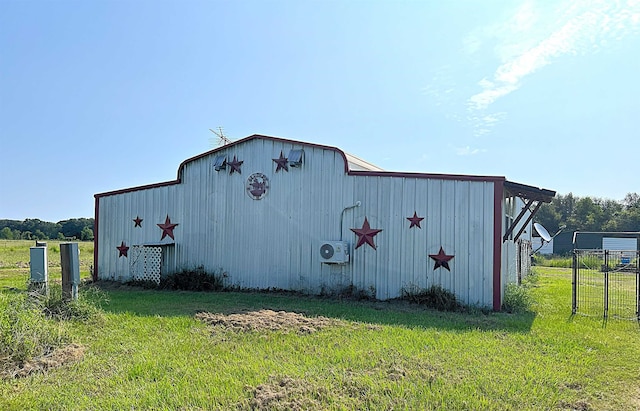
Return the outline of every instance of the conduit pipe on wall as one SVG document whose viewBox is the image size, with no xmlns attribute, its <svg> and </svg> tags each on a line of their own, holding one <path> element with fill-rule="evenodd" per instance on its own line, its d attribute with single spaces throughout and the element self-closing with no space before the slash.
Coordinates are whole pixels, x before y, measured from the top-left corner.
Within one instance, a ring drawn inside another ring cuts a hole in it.
<svg viewBox="0 0 640 411">
<path fill-rule="evenodd" d="M 361 206 L 361 201 L 356 201 L 356 203 L 354 205 L 348 206 L 343 209 L 341 213 L 340 222 L 340 241 L 344 240 L 343 239 L 343 219 L 345 211 Z"/>
</svg>

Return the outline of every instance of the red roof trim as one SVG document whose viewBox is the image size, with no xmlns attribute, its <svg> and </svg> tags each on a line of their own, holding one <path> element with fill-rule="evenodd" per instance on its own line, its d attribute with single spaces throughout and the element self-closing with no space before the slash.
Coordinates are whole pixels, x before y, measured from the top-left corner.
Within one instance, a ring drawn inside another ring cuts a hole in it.
<svg viewBox="0 0 640 411">
<path fill-rule="evenodd" d="M 495 176 L 484 176 L 462 175 L 439 174 L 404 172 L 381 171 L 349 171 L 348 174 L 355 176 L 365 176 L 388 177 L 418 178 L 425 179 L 451 180 L 468 181 L 475 181 L 498 182 L 506 181 L 505 177 Z"/>
<path fill-rule="evenodd" d="M 332 150 L 338 152 L 343 157 L 345 165 L 345 173 L 349 172 L 347 159 L 345 153 L 341 150 L 335 147 L 293 140 L 276 137 L 260 135 L 255 134 L 225 145 L 209 151 L 187 159 L 181 163 L 178 169 L 178 180 L 181 180 L 183 167 L 188 163 L 199 159 L 205 157 L 218 151 L 225 150 L 236 145 L 239 145 L 254 139 L 260 139 L 273 141 L 287 144 L 308 146 L 316 148 Z"/>
<path fill-rule="evenodd" d="M 97 198 L 126 193 L 144 190 L 174 185 L 178 184 L 182 181 L 178 180 L 173 180 L 171 181 L 163 182 L 133 187 L 96 194 L 94 196 L 97 200 Z"/>
<path fill-rule="evenodd" d="M 341 150 L 335 147 L 268 136 L 258 135 L 252 135 L 198 155 L 185 160 L 179 165 L 176 180 L 140 186 L 100 193 L 95 195 L 96 198 L 167 186 L 181 184 L 183 171 L 186 165 L 191 162 L 237 145 L 239 145 L 254 139 L 261 139 L 301 146 L 305 146 L 334 151 L 343 157 L 344 165 L 344 170 L 346 175 L 359 176 L 390 177 L 448 180 L 499 182 L 506 181 L 506 177 L 492 176 L 457 175 L 404 172 L 382 171 L 350 171 L 346 154 Z"/>
</svg>

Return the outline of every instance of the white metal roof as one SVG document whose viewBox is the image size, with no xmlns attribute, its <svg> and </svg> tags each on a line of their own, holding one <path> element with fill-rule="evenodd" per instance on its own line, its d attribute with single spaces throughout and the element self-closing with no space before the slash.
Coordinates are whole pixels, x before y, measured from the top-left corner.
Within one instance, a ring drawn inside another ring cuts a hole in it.
<svg viewBox="0 0 640 411">
<path fill-rule="evenodd" d="M 344 152 L 345 156 L 346 156 L 350 172 L 351 171 L 385 171 L 381 168 L 358 157 L 351 154 Z"/>
</svg>

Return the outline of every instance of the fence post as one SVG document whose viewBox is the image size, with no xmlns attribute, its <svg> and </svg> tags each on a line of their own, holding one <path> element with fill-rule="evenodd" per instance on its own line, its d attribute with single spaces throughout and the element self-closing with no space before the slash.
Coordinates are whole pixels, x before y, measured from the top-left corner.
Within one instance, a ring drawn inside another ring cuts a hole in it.
<svg viewBox="0 0 640 411">
<path fill-rule="evenodd" d="M 637 321 L 640 321 L 640 251 L 636 250 L 636 262 L 635 266 L 636 270 L 636 313 Z"/>
<path fill-rule="evenodd" d="M 609 271 L 609 250 L 604 250 L 604 318 L 608 318 L 608 295 L 609 275 L 608 277 Z"/>
<path fill-rule="evenodd" d="M 62 289 L 63 299 L 69 301 L 78 299 L 78 286 L 80 282 L 79 265 L 79 250 L 78 243 L 61 243 L 60 246 L 61 266 L 62 274 Z"/>
<path fill-rule="evenodd" d="M 572 274 L 572 314 L 575 314 L 577 310 L 577 275 L 578 265 L 577 250 L 573 250 Z"/>
</svg>

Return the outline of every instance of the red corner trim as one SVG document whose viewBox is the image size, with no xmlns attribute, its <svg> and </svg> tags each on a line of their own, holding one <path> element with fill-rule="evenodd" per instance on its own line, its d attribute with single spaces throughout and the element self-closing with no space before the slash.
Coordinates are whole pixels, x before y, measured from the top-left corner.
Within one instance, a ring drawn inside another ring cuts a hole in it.
<svg viewBox="0 0 640 411">
<path fill-rule="evenodd" d="M 99 197 L 96 196 L 95 199 L 94 224 L 94 241 L 93 272 L 92 279 L 94 282 L 98 280 L 98 245 L 99 239 L 98 241 L 99 235 Z"/>
<path fill-rule="evenodd" d="M 494 184 L 494 213 L 493 217 L 494 221 L 493 234 L 493 311 L 501 311 L 501 282 L 502 248 L 502 231 L 503 199 L 504 191 L 503 182 L 496 181 Z"/>
</svg>

